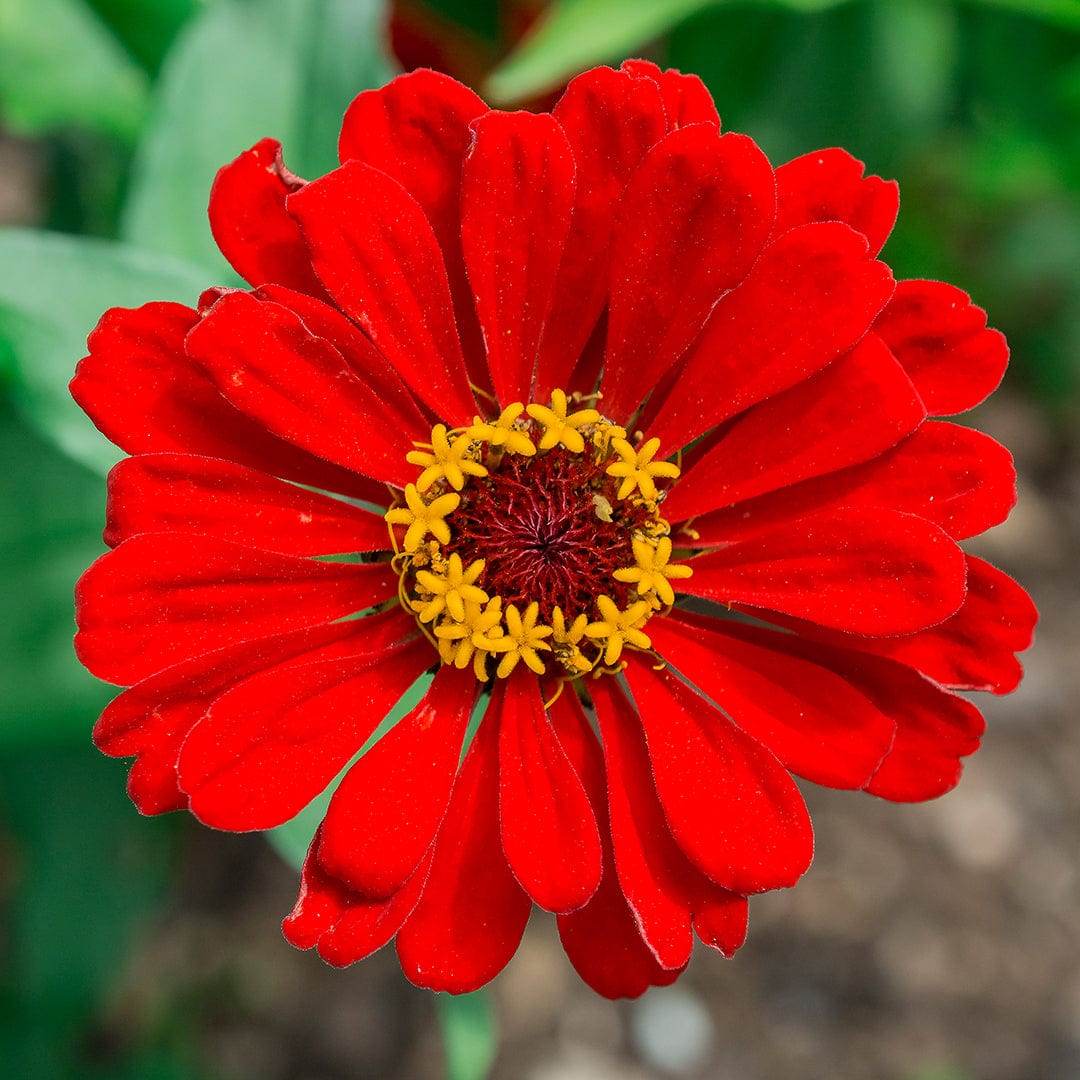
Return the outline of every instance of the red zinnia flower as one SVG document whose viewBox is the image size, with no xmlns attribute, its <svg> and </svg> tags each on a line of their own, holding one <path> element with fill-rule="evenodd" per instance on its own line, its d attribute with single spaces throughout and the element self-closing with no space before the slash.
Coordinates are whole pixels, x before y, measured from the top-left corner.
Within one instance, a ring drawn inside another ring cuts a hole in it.
<svg viewBox="0 0 1080 1080">
<path fill-rule="evenodd" d="M 951 788 L 984 729 L 979 712 L 954 689 L 1012 690 L 1035 621 L 1031 601 L 1011 579 L 956 545 L 1005 518 L 1015 496 L 1010 455 L 990 438 L 937 417 L 968 410 L 996 387 L 1008 359 L 1004 341 L 960 290 L 933 281 L 896 282 L 876 256 L 894 222 L 898 190 L 834 148 L 773 168 L 750 138 L 721 132 L 714 106 L 699 79 L 633 62 L 577 77 L 551 114 L 499 113 L 452 79 L 423 70 L 356 98 L 344 119 L 340 168 L 309 184 L 285 170 L 277 143 L 265 139 L 218 174 L 209 214 L 220 247 L 253 290 L 211 289 L 195 309 L 164 303 L 106 313 L 72 384 L 77 401 L 129 456 L 110 475 L 106 555 L 79 582 L 77 651 L 92 673 L 129 688 L 102 715 L 95 738 L 106 754 L 135 756 L 129 792 L 146 814 L 181 808 L 223 830 L 269 829 L 291 818 L 332 782 L 416 679 L 435 673 L 424 699 L 346 772 L 311 849 L 286 936 L 338 965 L 361 958 L 394 938 L 406 975 L 423 986 L 466 992 L 488 981 L 513 955 L 534 902 L 555 913 L 570 962 L 603 995 L 630 995 L 677 978 L 697 936 L 729 956 L 744 940 L 747 894 L 793 885 L 812 859 L 811 822 L 792 776 L 897 800 L 929 799 Z"/>
</svg>

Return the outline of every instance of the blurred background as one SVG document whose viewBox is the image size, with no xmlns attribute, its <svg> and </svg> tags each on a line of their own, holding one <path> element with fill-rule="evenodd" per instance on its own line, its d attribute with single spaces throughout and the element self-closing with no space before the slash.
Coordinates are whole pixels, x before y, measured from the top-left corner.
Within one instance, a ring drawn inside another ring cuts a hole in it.
<svg viewBox="0 0 1080 1080">
<path fill-rule="evenodd" d="M 773 0 L 558 0 L 0 0 L 0 300 L 0 1063 L 14 1080 L 398 1080 L 479 1080 L 494 1049 L 493 1076 L 505 1080 L 640 1080 L 669 1077 L 763 1080 L 820 1075 L 840 1080 L 1070 1080 L 1080 1077 L 1080 583 L 1075 570 L 1080 549 L 1080 2 L 1076 0 Z M 816 863 L 797 889 L 755 900 L 748 943 L 732 962 L 702 951 L 676 987 L 613 1005 L 582 986 L 560 952 L 551 917 L 534 918 L 518 955 L 483 1000 L 446 1001 L 407 985 L 389 951 L 342 973 L 285 945 L 277 926 L 296 898 L 292 858 L 311 834 L 307 818 L 273 839 L 215 834 L 180 816 L 141 819 L 124 795 L 125 766 L 94 751 L 89 730 L 110 693 L 81 670 L 71 653 L 71 585 L 102 548 L 104 474 L 116 455 L 66 398 L 66 385 L 93 323 L 106 307 L 170 298 L 191 302 L 205 285 L 237 281 L 212 244 L 204 213 L 213 171 L 265 134 L 282 139 L 288 166 L 307 177 L 333 167 L 338 119 L 352 95 L 422 64 L 450 71 L 502 106 L 544 106 L 576 70 L 636 55 L 700 74 L 711 89 L 727 129 L 751 133 L 775 162 L 838 143 L 902 186 L 901 219 L 883 254 L 900 277 L 937 276 L 966 288 L 1010 339 L 1013 361 L 1003 390 L 970 421 L 1008 444 L 1018 459 L 1021 502 L 1012 518 L 973 547 L 1027 585 L 1043 612 L 1025 683 L 1014 696 L 981 702 L 991 727 L 957 791 L 929 805 L 903 806 L 806 787 L 818 835 Z"/>
</svg>

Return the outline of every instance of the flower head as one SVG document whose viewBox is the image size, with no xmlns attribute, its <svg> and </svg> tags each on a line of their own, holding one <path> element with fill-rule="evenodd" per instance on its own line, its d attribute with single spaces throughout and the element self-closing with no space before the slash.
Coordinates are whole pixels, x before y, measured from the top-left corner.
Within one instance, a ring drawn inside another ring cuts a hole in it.
<svg viewBox="0 0 1080 1080">
<path fill-rule="evenodd" d="M 1026 593 L 957 543 L 1004 519 L 1014 499 L 1010 458 L 993 440 L 946 420 L 989 395 L 1005 370 L 1007 347 L 963 292 L 935 281 L 896 281 L 877 256 L 897 213 L 897 190 L 838 149 L 808 155 L 774 169 L 750 138 L 725 133 L 699 80 L 637 61 L 575 78 L 550 114 L 500 113 L 452 79 L 422 70 L 357 97 L 344 119 L 339 169 L 308 183 L 286 170 L 277 143 L 265 139 L 219 173 L 209 211 L 218 245 L 252 288 L 209 290 L 195 309 L 167 303 L 105 313 L 71 386 L 78 402 L 128 456 L 111 474 L 105 554 L 78 585 L 79 656 L 98 677 L 127 687 L 98 721 L 96 742 L 108 754 L 135 757 L 128 788 L 144 813 L 186 808 L 211 826 L 235 830 L 272 828 L 296 815 L 348 765 L 393 705 L 426 673 L 434 677 L 418 704 L 345 772 L 309 852 L 287 938 L 343 965 L 395 940 L 404 970 L 418 984 L 462 993 L 484 984 L 510 960 L 534 903 L 555 913 L 570 962 L 603 995 L 633 995 L 678 977 L 696 937 L 728 956 L 743 942 L 748 895 L 794 884 L 811 862 L 812 828 L 793 776 L 905 802 L 948 791 L 983 732 L 980 714 L 957 690 L 1012 690 L 1035 619 Z"/>
</svg>

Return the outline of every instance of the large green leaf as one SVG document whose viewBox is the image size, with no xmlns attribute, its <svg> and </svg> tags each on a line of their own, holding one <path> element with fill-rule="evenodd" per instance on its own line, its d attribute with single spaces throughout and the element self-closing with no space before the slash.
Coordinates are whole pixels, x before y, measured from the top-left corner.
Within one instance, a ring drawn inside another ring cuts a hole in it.
<svg viewBox="0 0 1080 1080">
<path fill-rule="evenodd" d="M 86 127 L 130 140 L 136 136 L 146 115 L 150 79 L 83 0 L 0 0 L 0 112 L 6 125 L 18 132 L 34 134 L 63 127 Z"/>
<path fill-rule="evenodd" d="M 138 153 L 123 228 L 124 236 L 137 245 L 200 262 L 221 279 L 228 271 L 214 244 L 206 218 L 207 196 L 217 170 L 264 136 L 281 140 L 289 167 L 299 174 L 316 175 L 335 165 L 336 135 L 345 106 L 358 91 L 383 83 L 391 74 L 380 48 L 385 11 L 382 0 L 223 0 L 188 25 L 163 67 L 153 120 Z"/>
<path fill-rule="evenodd" d="M 151 300 L 174 300 L 193 303 L 203 288 L 214 283 L 201 268 L 115 243 L 27 230 L 4 230 L 0 232 L 0 351 L 6 351 L 13 367 L 19 404 L 32 422 L 70 456 L 96 470 L 105 472 L 120 455 L 96 430 L 71 399 L 66 388 L 78 359 L 85 354 L 86 336 L 109 306 L 134 307 Z"/>
</svg>

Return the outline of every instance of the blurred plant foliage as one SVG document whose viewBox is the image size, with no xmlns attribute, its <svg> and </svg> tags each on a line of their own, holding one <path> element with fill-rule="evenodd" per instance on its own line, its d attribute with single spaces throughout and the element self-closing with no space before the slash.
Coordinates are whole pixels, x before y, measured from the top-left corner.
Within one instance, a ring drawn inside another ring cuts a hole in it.
<svg viewBox="0 0 1080 1080">
<path fill-rule="evenodd" d="M 124 962 L 124 949 L 167 892 L 173 823 L 143 823 L 122 802 L 117 765 L 94 756 L 87 733 L 108 693 L 82 672 L 71 652 L 71 587 L 78 572 L 101 550 L 105 471 L 117 455 L 68 399 L 66 384 L 95 320 L 106 307 L 162 298 L 193 302 L 203 286 L 238 282 L 213 245 L 204 213 L 214 170 L 266 134 L 283 141 L 287 165 L 303 176 L 333 167 L 339 118 L 352 95 L 388 79 L 397 66 L 388 48 L 386 0 L 0 0 L 0 128 L 34 144 L 38 171 L 20 181 L 0 158 L 0 186 L 30 185 L 41 229 L 0 230 L 0 445 L 7 465 L 0 477 L 3 629 L 0 633 L 0 812 L 4 816 L 2 894 L 11 973 L 0 987 L 8 1022 L 0 1023 L 0 1054 L 12 1076 L 183 1078 L 197 1075 L 171 1048 L 182 1033 L 138 1026 L 104 1059 L 88 1051 Z M 820 146 L 842 143 L 879 173 L 900 178 L 904 208 L 886 254 L 899 275 L 940 277 L 962 283 L 1011 337 L 1015 386 L 1027 386 L 1056 418 L 1074 416 L 1080 372 L 1080 0 L 554 0 L 396 0 L 416 35 L 428 24 L 444 56 L 460 46 L 492 69 L 479 89 L 504 105 L 537 98 L 585 67 L 641 54 L 704 77 L 729 129 L 751 132 L 776 162 Z M 454 1076 L 482 1076 L 494 1036 L 482 1003 L 442 1009 Z M 313 829 L 314 810 L 273 837 L 280 850 L 297 862 Z"/>
</svg>

